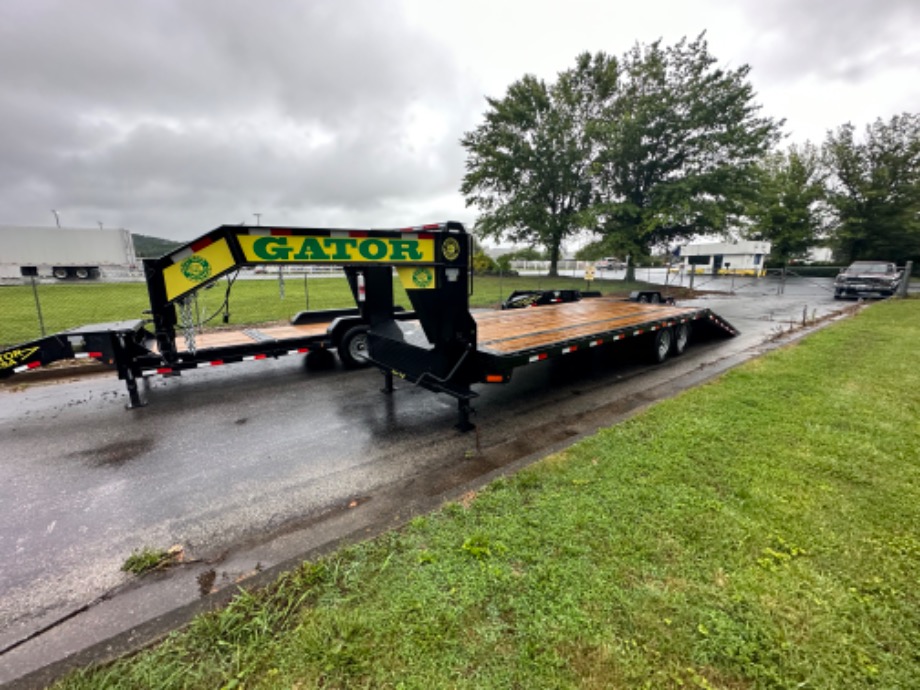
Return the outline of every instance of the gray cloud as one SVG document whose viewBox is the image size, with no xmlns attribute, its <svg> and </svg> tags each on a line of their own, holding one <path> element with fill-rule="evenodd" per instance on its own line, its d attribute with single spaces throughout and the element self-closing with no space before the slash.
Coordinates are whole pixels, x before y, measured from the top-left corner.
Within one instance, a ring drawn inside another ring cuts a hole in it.
<svg viewBox="0 0 920 690">
<path fill-rule="evenodd" d="M 266 3 L 93 0 L 89 2 L 33 0 L 0 5 L 0 223 L 49 224 L 51 207 L 60 209 L 66 225 L 123 225 L 139 232 L 188 238 L 223 222 L 251 221 L 253 211 L 274 223 L 323 224 L 352 215 L 374 225 L 411 224 L 433 218 L 392 218 L 394 199 L 407 211 L 412 202 L 455 192 L 462 174 L 462 153 L 456 137 L 470 125 L 482 98 L 462 76 L 446 48 L 414 29 L 391 6 L 368 0 L 327 3 L 274 0 Z"/>
<path fill-rule="evenodd" d="M 757 66 L 758 73 L 776 82 L 810 76 L 825 79 L 860 82 L 870 78 L 882 67 L 915 66 L 918 54 L 911 54 L 907 46 L 916 46 L 916 38 L 920 25 L 920 4 L 915 0 L 838 0 L 834 2 L 809 2 L 801 0 L 775 0 L 769 3 L 758 0 L 746 3 L 745 14 L 757 37 L 751 48 L 751 62 Z M 913 37 L 905 43 L 904 36 Z"/>
<path fill-rule="evenodd" d="M 53 207 L 67 226 L 125 226 L 135 231 L 187 240 L 221 223 L 251 222 L 257 212 L 265 223 L 298 225 L 401 226 L 451 217 L 469 221 L 476 217 L 458 194 L 465 156 L 458 139 L 480 121 L 484 92 L 501 97 L 504 83 L 542 69 L 548 79 L 584 49 L 625 50 L 648 28 L 663 23 L 676 36 L 707 30 L 714 46 L 724 42 L 737 48 L 725 58 L 730 64 L 749 63 L 765 109 L 813 135 L 843 122 L 918 107 L 910 78 L 896 94 L 884 86 L 916 69 L 915 29 L 920 23 L 918 0 L 842 0 L 836 3 L 747 0 L 729 12 L 707 0 L 659 0 L 636 11 L 600 1 L 576 3 L 575 15 L 561 17 L 556 4 L 537 0 L 452 6 L 418 0 L 263 0 L 6 0 L 0 4 L 0 224 L 51 225 Z M 834 98 L 855 93 L 860 101 L 838 104 Z"/>
</svg>

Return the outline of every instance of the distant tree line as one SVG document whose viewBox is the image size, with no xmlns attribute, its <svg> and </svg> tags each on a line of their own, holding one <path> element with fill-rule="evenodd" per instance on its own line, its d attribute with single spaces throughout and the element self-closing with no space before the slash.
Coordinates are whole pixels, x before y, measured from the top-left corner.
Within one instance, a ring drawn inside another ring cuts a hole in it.
<svg viewBox="0 0 920 690">
<path fill-rule="evenodd" d="M 746 66 L 731 70 L 718 66 L 703 36 L 672 45 L 638 45 L 620 57 L 584 53 L 551 84 L 528 74 L 509 86 L 504 98 L 489 98 L 483 122 L 460 139 L 468 155 L 461 189 L 468 205 L 479 209 L 478 235 L 509 240 L 545 251 L 555 275 L 564 240 L 587 229 L 597 239 L 581 252 L 584 258 L 607 256 L 648 257 L 654 248 L 668 247 L 706 233 L 772 241 L 774 260 L 785 262 L 804 257 L 811 246 L 831 246 L 840 261 L 870 258 L 895 260 L 920 259 L 920 116 L 906 113 L 868 126 L 861 137 L 849 123 L 829 132 L 824 143 L 781 147 L 783 121 L 760 116 Z"/>
<path fill-rule="evenodd" d="M 137 233 L 132 233 L 132 237 L 136 256 L 139 258 L 157 258 L 166 254 L 183 245 L 183 243 Z"/>
</svg>

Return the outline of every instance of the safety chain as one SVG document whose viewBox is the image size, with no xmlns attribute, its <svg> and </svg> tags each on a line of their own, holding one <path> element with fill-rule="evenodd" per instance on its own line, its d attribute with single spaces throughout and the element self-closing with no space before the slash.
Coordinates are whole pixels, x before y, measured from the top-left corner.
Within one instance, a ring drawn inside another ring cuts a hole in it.
<svg viewBox="0 0 920 690">
<path fill-rule="evenodd" d="M 186 347 L 189 352 L 194 355 L 196 351 L 195 330 L 194 317 L 192 305 L 192 295 L 189 295 L 180 301 L 180 307 L 181 323 L 186 343 Z"/>
</svg>

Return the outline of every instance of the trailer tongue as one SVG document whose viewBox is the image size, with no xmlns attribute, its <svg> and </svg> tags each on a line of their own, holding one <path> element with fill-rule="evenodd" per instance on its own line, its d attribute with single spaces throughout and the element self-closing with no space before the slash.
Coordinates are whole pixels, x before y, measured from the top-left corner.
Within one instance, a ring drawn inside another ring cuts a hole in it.
<svg viewBox="0 0 920 690">
<path fill-rule="evenodd" d="M 692 333 L 707 329 L 725 336 L 737 335 L 735 328 L 708 310 L 596 298 L 523 309 L 471 314 L 468 304 L 472 288 L 471 239 L 460 222 L 450 222 L 396 230 L 344 230 L 223 226 L 162 258 L 144 261 L 151 319 L 85 326 L 0 351 L 0 378 L 59 360 L 86 356 L 114 367 L 128 388 L 129 408 L 144 404 L 137 382 L 149 375 L 179 373 L 187 369 L 311 352 L 323 353 L 337 347 L 344 364 L 370 363 L 384 372 L 386 392 L 393 392 L 394 376 L 458 400 L 459 429 L 469 430 L 474 384 L 508 382 L 515 368 L 628 339 L 643 338 L 652 359 L 658 361 L 683 352 Z M 355 300 L 356 309 L 302 313 L 289 325 L 198 334 L 192 326 L 188 308 L 195 292 L 247 265 L 334 264 L 343 266 Z M 413 312 L 403 312 L 393 302 L 393 269 L 411 301 Z"/>
</svg>

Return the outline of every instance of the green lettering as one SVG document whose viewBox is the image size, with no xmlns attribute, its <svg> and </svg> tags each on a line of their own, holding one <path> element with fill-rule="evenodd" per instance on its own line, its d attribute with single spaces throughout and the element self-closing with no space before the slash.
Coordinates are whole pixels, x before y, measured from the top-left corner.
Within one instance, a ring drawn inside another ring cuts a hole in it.
<svg viewBox="0 0 920 690">
<path fill-rule="evenodd" d="M 364 239 L 358 246 L 359 252 L 363 258 L 372 261 L 376 261 L 385 258 L 387 251 L 387 244 L 381 240 L 377 239 Z"/>
<path fill-rule="evenodd" d="M 328 261 L 329 257 L 324 251 L 316 237 L 305 237 L 299 252 L 294 257 L 295 260 L 310 261 Z"/>
<path fill-rule="evenodd" d="M 325 238 L 324 243 L 327 248 L 331 248 L 335 252 L 332 257 L 332 261 L 351 261 L 352 257 L 348 249 L 357 246 L 357 240 L 349 238 L 330 238 Z"/>
<path fill-rule="evenodd" d="M 418 240 L 392 240 L 390 244 L 392 249 L 391 260 L 396 261 L 422 261 L 422 254 L 418 246 Z"/>
<path fill-rule="evenodd" d="M 292 249 L 287 246 L 287 241 L 285 237 L 264 236 L 257 239 L 253 242 L 253 251 L 259 258 L 267 261 L 288 260 Z"/>
</svg>

